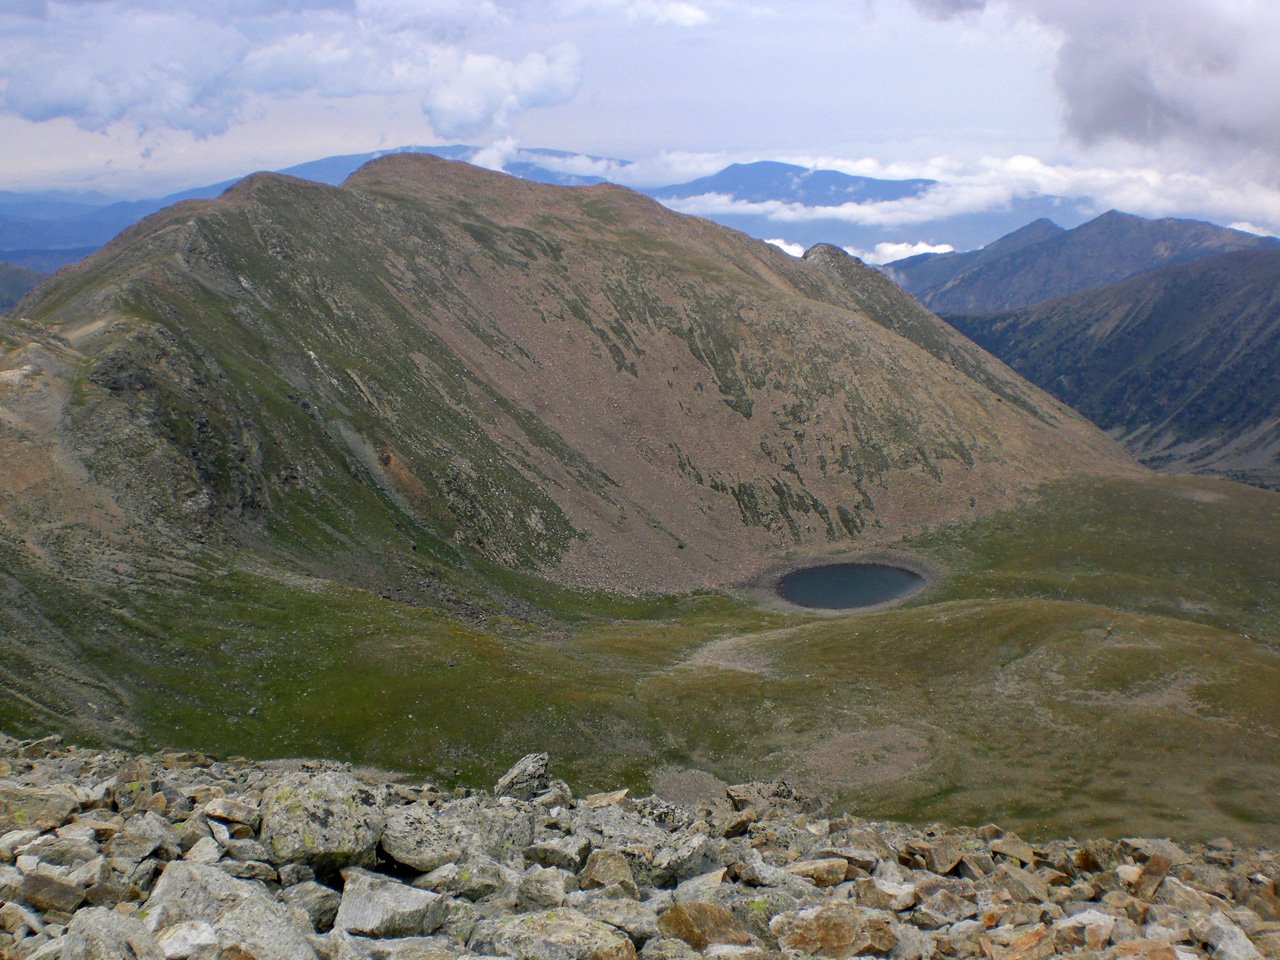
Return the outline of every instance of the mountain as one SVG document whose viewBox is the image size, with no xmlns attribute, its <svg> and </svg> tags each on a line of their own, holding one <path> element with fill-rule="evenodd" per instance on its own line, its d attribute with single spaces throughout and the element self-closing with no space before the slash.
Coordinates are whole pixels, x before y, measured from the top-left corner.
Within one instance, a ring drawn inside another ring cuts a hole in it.
<svg viewBox="0 0 1280 960">
<path fill-rule="evenodd" d="M 684 183 L 648 189 L 644 191 L 660 200 L 691 197 L 709 194 L 722 194 L 748 202 L 777 202 L 827 206 L 893 200 L 919 195 L 937 182 L 925 179 L 903 180 L 886 180 L 847 175 L 836 171 L 816 169 L 772 161 L 759 161 L 750 163 L 735 163 L 714 174 Z"/>
<path fill-rule="evenodd" d="M 188 189 L 156 198 L 133 201 L 92 202 L 100 198 L 93 194 L 79 195 L 0 193 L 0 259 L 15 260 L 35 250 L 66 254 L 56 265 L 75 261 L 147 215 L 183 200 L 216 197 L 237 181 L 233 179 Z M 327 184 L 339 183 L 363 164 L 392 152 L 425 153 L 451 159 L 471 159 L 478 149 L 463 145 L 407 146 L 385 151 L 328 157 L 291 166 L 278 172 Z M 540 182 L 576 185 L 600 181 L 596 178 L 561 174 L 537 165 L 538 158 L 561 155 L 559 151 L 525 150 L 511 172 Z"/>
<path fill-rule="evenodd" d="M 215 200 L 185 201 L 148 218 L 87 259 L 50 277 L 1 323 L 7 431 L 0 460 L 21 467 L 20 492 L 0 504 L 11 568 L 53 568 L 88 586 L 187 579 L 195 552 L 232 548 L 312 576 L 462 615 L 527 609 L 502 570 L 524 570 L 563 584 L 620 591 L 681 590 L 740 582 L 792 549 L 814 552 L 869 543 L 1010 506 L 1045 479 L 1094 470 L 1126 473 L 1130 462 L 1103 434 L 984 354 L 873 271 L 833 247 L 817 247 L 801 260 L 706 221 L 677 215 L 641 195 L 613 186 L 555 188 L 424 155 L 398 154 L 367 163 L 339 188 L 270 173 L 247 178 Z M 9 625 L 13 636 L 36 633 L 55 644 L 59 632 L 45 612 Z"/>
<path fill-rule="evenodd" d="M 638 188 L 677 210 L 705 216 L 759 238 L 780 238 L 807 246 L 823 241 L 858 250 L 873 250 L 879 242 L 947 242 L 959 247 L 972 247 L 1033 218 L 1049 215 L 1075 223 L 1086 218 L 1082 201 L 1044 196 L 1016 198 L 1006 209 L 942 216 L 896 226 L 885 226 L 877 216 L 864 217 L 846 205 L 908 201 L 927 192 L 934 181 L 876 179 L 770 161 L 732 164 L 715 174 L 684 183 Z M 190 188 L 158 198 L 121 202 L 90 192 L 0 192 L 0 259 L 19 263 L 18 250 L 59 251 L 58 265 L 77 258 L 144 216 L 180 200 L 215 197 L 236 181 L 230 180 Z M 366 162 L 391 153 L 410 152 L 489 164 L 500 161 L 505 172 L 533 181 L 561 185 L 591 185 L 632 166 L 629 161 L 578 154 L 546 148 L 521 148 L 509 155 L 488 158 L 482 148 L 459 144 L 439 146 L 404 146 L 387 150 L 322 158 L 285 168 L 276 172 L 335 185 Z M 774 206 L 807 207 L 798 215 L 776 220 Z M 741 204 L 767 204 L 767 209 L 742 208 Z"/>
<path fill-rule="evenodd" d="M 519 755 L 545 748 L 582 790 L 669 780 L 795 778 L 867 817 L 1003 823 L 1021 833 L 1275 837 L 1280 769 L 1280 630 L 1271 598 L 1280 579 L 1278 495 L 1219 480 L 1158 475 L 1135 464 L 1110 438 L 932 316 L 883 276 L 828 245 L 799 258 L 615 186 L 551 187 L 420 155 L 378 158 L 337 187 L 268 174 L 152 215 L 85 260 L 47 279 L 0 322 L 0 730 L 227 755 L 335 757 L 440 783 L 491 782 Z M 900 605 L 846 617 L 782 607 L 773 588 L 781 572 L 833 558 L 881 557 L 925 572 L 929 587 Z"/>
<path fill-rule="evenodd" d="M 951 316 L 947 319 L 981 345 L 1119 438 L 1141 461 L 1159 469 L 1216 473 L 1280 488 L 1280 248 L 1222 254 L 1164 268 L 1117 283 L 1000 314 Z"/>
<path fill-rule="evenodd" d="M 1054 297 L 1107 284 L 1162 267 L 1231 251 L 1276 247 L 1280 241 L 1193 220 L 1170 218 L 1150 220 L 1112 210 L 1072 230 L 1061 230 L 1051 222 L 1037 221 L 981 249 L 963 253 L 927 254 L 894 263 L 890 269 L 893 278 L 933 311 L 949 314 L 994 312 L 1014 309 Z"/>
<path fill-rule="evenodd" d="M 89 430 L 73 445 L 93 450 L 91 476 L 124 476 L 143 424 L 150 470 L 101 495 L 145 504 L 148 519 L 183 529 L 223 528 L 258 538 L 287 523 L 312 531 L 332 527 L 373 556 L 380 541 L 345 514 L 355 502 L 397 518 L 409 537 L 429 537 L 441 552 L 463 545 L 495 561 L 601 587 L 650 589 L 729 582 L 787 545 L 841 542 L 1007 504 L 1027 485 L 1091 459 L 1120 464 L 1117 455 L 1070 413 L 1015 379 L 873 272 L 832 247 L 817 248 L 803 261 L 615 187 L 552 188 L 425 156 L 398 154 L 366 165 L 339 190 L 274 174 L 251 177 L 215 201 L 178 204 L 138 226 L 76 268 L 57 274 L 15 312 L 43 338 L 26 361 L 58 377 L 89 369 L 64 428 Z M 656 569 L 648 558 L 674 549 L 668 564 Z"/>
<path fill-rule="evenodd" d="M 29 291 L 34 288 L 43 277 L 42 273 L 15 264 L 0 262 L 0 314 L 7 310 Z"/>
</svg>

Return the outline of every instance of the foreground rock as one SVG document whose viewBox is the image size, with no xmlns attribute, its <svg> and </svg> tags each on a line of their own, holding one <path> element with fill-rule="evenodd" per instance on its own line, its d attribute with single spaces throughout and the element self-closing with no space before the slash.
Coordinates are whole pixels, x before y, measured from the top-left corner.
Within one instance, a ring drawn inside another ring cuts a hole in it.
<svg viewBox="0 0 1280 960">
<path fill-rule="evenodd" d="M 224 761 L 177 753 L 139 757 L 0 738 L 0 818 L 0 958 L 19 960 L 438 960 L 474 956 L 551 960 L 644 960 L 862 957 L 1042 960 L 1059 955 L 1118 960 L 1280 960 L 1280 854 L 1234 847 L 1227 839 L 1184 846 L 1158 839 L 1029 842 L 990 824 L 979 829 L 924 828 L 819 814 L 817 805 L 783 782 L 734 785 L 718 809 L 684 809 L 654 798 L 632 799 L 625 790 L 578 799 L 549 773 L 545 755 L 525 757 L 490 794 L 371 780 L 337 763 Z"/>
</svg>

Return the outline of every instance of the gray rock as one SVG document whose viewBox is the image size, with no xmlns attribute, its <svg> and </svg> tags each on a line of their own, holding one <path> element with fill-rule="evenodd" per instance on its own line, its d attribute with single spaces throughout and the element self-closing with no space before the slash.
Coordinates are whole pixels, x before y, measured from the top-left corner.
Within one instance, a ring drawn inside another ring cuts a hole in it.
<svg viewBox="0 0 1280 960">
<path fill-rule="evenodd" d="M 187 921 L 169 927 L 158 932 L 156 938 L 167 960 L 219 960 L 220 951 L 217 933 L 211 925 L 202 921 Z"/>
<path fill-rule="evenodd" d="M 609 925 L 589 918 L 569 907 L 556 910 L 506 917 L 479 927 L 469 946 L 479 952 L 490 952 L 522 960 L 635 960 L 635 947 L 627 936 Z"/>
<path fill-rule="evenodd" d="M 206 816 L 228 822 L 244 824 L 252 830 L 256 830 L 260 824 L 261 816 L 257 805 L 244 802 L 233 798 L 219 797 L 209 801 L 205 806 L 203 811 Z"/>
<path fill-rule="evenodd" d="M 576 909 L 589 918 L 603 922 L 622 931 L 639 947 L 649 940 L 660 936 L 658 925 L 658 915 L 654 910 L 629 898 L 616 898 L 597 895 L 576 904 Z"/>
<path fill-rule="evenodd" d="M 649 940 L 639 954 L 640 960 L 696 960 L 701 956 L 700 952 L 695 950 L 683 941 L 676 938 L 663 938 Z"/>
<path fill-rule="evenodd" d="M 211 836 L 205 836 L 189 848 L 182 858 L 189 862 L 208 865 L 216 863 L 222 857 L 223 849 Z"/>
<path fill-rule="evenodd" d="M 389 810 L 380 843 L 387 856 L 399 863 L 423 872 L 429 872 L 460 858 L 462 847 L 455 832 L 442 824 L 428 804 L 420 802 Z"/>
<path fill-rule="evenodd" d="M 165 955 L 154 937 L 141 921 L 106 908 L 88 908 L 75 914 L 69 926 L 62 948 L 62 960 L 119 960 L 124 957 L 139 960 L 165 960 Z"/>
<path fill-rule="evenodd" d="M 519 883 L 521 875 L 482 855 L 472 857 L 460 864 L 447 864 L 415 880 L 413 885 L 419 888 L 459 897 L 472 901 L 480 900 Z"/>
<path fill-rule="evenodd" d="M 332 960 L 448 960 L 464 955 L 458 946 L 437 937 L 417 937 L 374 940 L 349 935 L 339 932 L 331 938 Z"/>
<path fill-rule="evenodd" d="M 147 902 L 145 923 L 153 931 L 160 931 L 176 924 L 192 921 L 205 922 L 215 929 L 221 950 L 239 949 L 258 960 L 309 960 L 315 954 L 306 937 L 313 931 L 305 913 L 273 901 L 260 883 L 230 877 L 216 867 L 176 861 L 168 865 Z"/>
<path fill-rule="evenodd" d="M 371 864 L 384 824 L 384 818 L 377 793 L 350 775 L 339 771 L 324 771 L 317 773 L 295 773 L 287 776 L 264 793 L 260 839 L 269 852 L 273 864 L 304 863 L 321 869 L 336 870 L 347 866 Z"/>
<path fill-rule="evenodd" d="M 313 881 L 306 881 L 284 889 L 279 894 L 281 901 L 290 906 L 301 910 L 307 915 L 316 931 L 324 932 L 330 929 L 333 925 L 342 897 L 337 891 Z"/>
<path fill-rule="evenodd" d="M 494 796 L 508 796 L 523 800 L 532 800 L 549 789 L 551 785 L 548 775 L 549 755 L 545 753 L 532 753 L 522 758 L 499 779 L 493 790 Z"/>
<path fill-rule="evenodd" d="M 535 808 L 523 802 L 503 797 L 496 802 L 485 798 L 472 797 L 447 804 L 437 812 L 441 825 L 453 831 L 468 852 L 479 852 L 499 862 L 523 867 L 523 850 L 535 841 Z"/>
<path fill-rule="evenodd" d="M 719 889 L 726 881 L 727 870 L 720 868 L 682 882 L 674 892 L 675 903 L 714 900 Z"/>
<path fill-rule="evenodd" d="M 414 936 L 429 934 L 438 928 L 446 919 L 448 908 L 446 899 L 438 894 L 416 888 L 382 876 L 358 869 L 344 871 L 345 883 L 341 901 L 334 923 L 334 929 L 350 933 L 381 937 Z"/>
<path fill-rule="evenodd" d="M 69 913 L 74 910 L 84 901 L 86 894 L 84 886 L 74 884 L 44 872 L 31 872 L 23 876 L 16 898 L 42 911 L 56 910 Z"/>
<path fill-rule="evenodd" d="M 179 855 L 178 839 L 176 833 L 167 821 L 153 812 L 149 812 L 130 818 L 119 833 L 114 836 L 107 846 L 108 851 L 114 859 L 136 864 L 157 853 L 161 859 L 173 859 Z"/>
<path fill-rule="evenodd" d="M 620 884 L 635 891 L 635 882 L 629 862 L 621 853 L 613 850 L 603 850 L 597 849 L 591 853 L 581 871 L 580 880 L 583 889 L 590 889 Z"/>
<path fill-rule="evenodd" d="M 36 787 L 0 780 L 0 834 L 15 830 L 27 830 L 48 831 L 60 826 L 79 806 L 79 800 L 74 791 L 65 786 Z"/>
<path fill-rule="evenodd" d="M 545 840 L 525 848 L 523 855 L 526 861 L 543 866 L 560 868 L 575 873 L 582 868 L 591 852 L 591 842 L 586 838 L 573 835 L 568 835 L 549 840 Z"/>
<path fill-rule="evenodd" d="M 569 893 L 577 887 L 572 874 L 560 869 L 531 865 L 520 878 L 516 893 L 516 909 L 521 912 L 560 907 L 567 903 Z"/>
<path fill-rule="evenodd" d="M 1239 926 L 1223 913 L 1218 912 L 1205 917 L 1192 925 L 1192 933 L 1200 941 L 1212 947 L 1214 960 L 1261 960 L 1261 953 Z"/>
<path fill-rule="evenodd" d="M 38 839 L 41 835 L 41 831 L 34 829 L 21 829 L 9 831 L 0 836 L 0 863 L 13 863 L 18 849 L 25 846 Z"/>
</svg>

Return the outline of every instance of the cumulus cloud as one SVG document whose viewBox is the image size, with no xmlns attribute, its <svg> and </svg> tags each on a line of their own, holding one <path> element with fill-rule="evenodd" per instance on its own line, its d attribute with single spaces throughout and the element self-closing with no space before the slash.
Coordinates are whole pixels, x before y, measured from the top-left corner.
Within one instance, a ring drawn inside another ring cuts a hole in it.
<svg viewBox="0 0 1280 960">
<path fill-rule="evenodd" d="M 933 19 L 944 20 L 967 14 L 971 14 L 979 12 L 985 8 L 986 4 L 985 0 L 913 0 L 914 4 L 927 16 Z"/>
<path fill-rule="evenodd" d="M 782 238 L 770 238 L 765 240 L 766 243 L 773 245 L 793 257 L 801 257 L 804 253 L 806 248 L 801 244 L 790 242 Z"/>
<path fill-rule="evenodd" d="M 845 247 L 846 252 L 861 259 L 868 264 L 877 265 L 887 264 L 913 256 L 929 253 L 946 253 L 953 252 L 955 248 L 950 244 L 936 244 L 923 241 L 914 243 L 900 242 L 878 242 L 873 249 L 868 251 Z"/>
<path fill-rule="evenodd" d="M 1277 175 L 1280 169 L 1280 6 L 1272 0 L 1162 0 L 1158 3 L 1105 0 L 911 0 L 923 14 L 937 20 L 990 9 L 1032 19 L 1059 36 L 1055 81 L 1063 99 L 1066 130 L 1084 145 L 1121 141 L 1145 145 L 1179 144 L 1196 154 L 1226 160 L 1247 159 Z"/>
<path fill-rule="evenodd" d="M 310 92 L 329 99 L 373 95 L 414 97 L 439 136 L 467 136 L 504 125 L 516 111 L 567 101 L 576 93 L 579 79 L 577 50 L 566 44 L 512 59 L 470 50 L 460 41 L 471 31 L 502 20 L 507 14 L 491 0 L 442 0 L 428 4 L 401 0 L 217 0 L 196 6 L 162 4 L 152 0 L 45 0 L 44 4 L 0 11 L 0 109 L 35 122 L 66 117 L 83 129 L 99 131 L 121 121 L 145 131 L 179 130 L 207 136 L 224 132 L 256 97 L 288 98 Z"/>
<path fill-rule="evenodd" d="M 628 13 L 631 18 L 649 20 L 658 23 L 686 27 L 700 26 L 711 21 L 711 15 L 704 9 L 694 4 L 677 0 L 635 0 L 629 5 Z"/>
</svg>

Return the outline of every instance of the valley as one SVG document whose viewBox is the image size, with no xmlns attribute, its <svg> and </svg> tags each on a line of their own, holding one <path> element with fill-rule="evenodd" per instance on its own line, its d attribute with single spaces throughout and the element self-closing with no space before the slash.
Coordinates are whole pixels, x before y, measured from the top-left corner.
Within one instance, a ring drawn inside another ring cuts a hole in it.
<svg viewBox="0 0 1280 960">
<path fill-rule="evenodd" d="M 872 271 L 822 245 L 800 259 L 613 187 L 549 188 L 425 157 L 376 161 L 338 189 L 269 175 L 158 214 L 43 286 L 2 322 L 0 447 L 7 479 L 0 509 L 0 728 L 16 736 L 58 731 L 82 741 L 268 757 L 319 755 L 466 783 L 492 778 L 523 752 L 548 749 L 574 784 L 645 786 L 696 768 L 730 781 L 786 775 L 864 815 L 963 822 L 995 819 L 1028 835 L 1163 833 L 1273 841 L 1280 738 L 1280 498 L 1223 480 L 1150 474 L 1070 409 L 1011 374 Z M 940 574 L 928 589 L 891 608 L 850 616 L 784 611 L 757 602 L 749 584 L 769 566 L 876 554 L 904 552 Z"/>
</svg>

